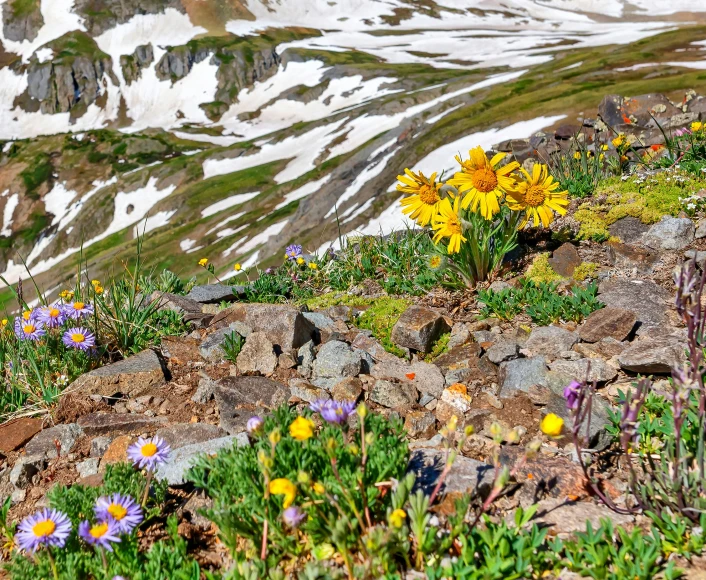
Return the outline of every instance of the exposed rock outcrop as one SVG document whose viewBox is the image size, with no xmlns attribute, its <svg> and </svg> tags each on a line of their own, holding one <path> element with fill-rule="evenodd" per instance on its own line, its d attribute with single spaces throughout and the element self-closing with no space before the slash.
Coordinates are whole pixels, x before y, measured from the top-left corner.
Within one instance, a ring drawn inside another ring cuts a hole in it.
<svg viewBox="0 0 706 580">
<path fill-rule="evenodd" d="M 2 16 L 4 37 L 9 40 L 20 42 L 27 40 L 33 41 L 37 37 L 39 30 L 44 25 L 44 19 L 40 9 L 40 0 L 34 0 L 34 2 L 24 3 L 20 6 L 18 2 L 6 2 L 2 7 Z"/>
<path fill-rule="evenodd" d="M 120 63 L 124 78 L 128 85 L 141 77 L 142 70 L 150 66 L 154 61 L 154 53 L 152 44 L 138 46 L 132 55 L 122 55 L 120 58 Z"/>
<path fill-rule="evenodd" d="M 91 36 L 98 36 L 107 30 L 126 22 L 136 15 L 163 13 L 169 7 L 185 14 L 185 9 L 180 0 L 75 0 L 74 10 L 84 18 L 84 25 Z"/>
</svg>

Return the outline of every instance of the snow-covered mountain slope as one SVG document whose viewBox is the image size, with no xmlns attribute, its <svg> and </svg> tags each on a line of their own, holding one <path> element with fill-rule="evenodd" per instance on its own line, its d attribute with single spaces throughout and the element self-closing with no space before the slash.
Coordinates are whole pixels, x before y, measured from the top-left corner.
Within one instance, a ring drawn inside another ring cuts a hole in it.
<svg viewBox="0 0 706 580">
<path fill-rule="evenodd" d="M 98 270 L 132 246 L 137 229 L 147 232 L 147 249 L 163 263 L 189 269 L 196 252 L 205 252 L 225 272 L 236 259 L 250 265 L 265 262 L 289 241 L 303 241 L 312 252 L 338 238 L 338 231 L 371 233 L 403 224 L 395 206 L 394 178 L 406 165 L 450 171 L 452 154 L 472 146 L 525 137 L 573 118 L 608 92 L 658 90 L 663 79 L 670 90 L 700 85 L 698 68 L 705 60 L 706 4 L 683 0 L 393 0 L 0 0 L 0 217 L 0 271 L 12 284 L 25 274 L 20 255 L 39 277 L 55 282 L 67 273 L 81 247 Z"/>
</svg>

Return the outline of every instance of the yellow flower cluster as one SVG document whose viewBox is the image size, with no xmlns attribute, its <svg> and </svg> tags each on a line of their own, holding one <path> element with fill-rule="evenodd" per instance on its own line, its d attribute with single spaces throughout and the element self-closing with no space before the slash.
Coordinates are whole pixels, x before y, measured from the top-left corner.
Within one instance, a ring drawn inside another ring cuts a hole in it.
<svg viewBox="0 0 706 580">
<path fill-rule="evenodd" d="M 503 202 L 511 211 L 524 212 L 524 219 L 518 227 L 524 227 L 531 219 L 536 227 L 541 223 L 546 228 L 553 219 L 553 212 L 564 216 L 568 203 L 567 191 L 558 191 L 559 187 L 545 165 L 535 164 L 531 175 L 515 161 L 502 165 L 506 153 L 499 153 L 488 159 L 481 146 L 470 150 L 468 159 L 456 158 L 461 170 L 445 183 L 437 182 L 437 173 L 427 177 L 422 173 L 405 169 L 405 174 L 398 176 L 397 190 L 409 195 L 401 200 L 402 211 L 422 227 L 431 226 L 435 233 L 434 238 L 435 244 L 447 239 L 448 254 L 460 252 L 461 244 L 467 241 L 465 236 L 462 210 L 480 214 L 488 221 L 500 212 Z M 449 192 L 446 196 L 442 189 L 446 186 L 454 186 L 457 193 Z"/>
<path fill-rule="evenodd" d="M 695 133 L 700 131 L 704 128 L 704 124 L 702 122 L 696 121 L 698 122 L 693 122 L 691 125 L 691 131 Z"/>
</svg>

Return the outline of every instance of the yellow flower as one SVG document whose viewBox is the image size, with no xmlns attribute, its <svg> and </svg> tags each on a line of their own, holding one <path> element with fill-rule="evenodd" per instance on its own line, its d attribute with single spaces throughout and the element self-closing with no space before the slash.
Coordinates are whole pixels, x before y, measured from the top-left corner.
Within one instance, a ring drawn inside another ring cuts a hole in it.
<svg viewBox="0 0 706 580">
<path fill-rule="evenodd" d="M 318 482 L 314 483 L 313 488 L 314 492 L 322 496 L 325 492 L 325 488 L 321 483 Z"/>
<path fill-rule="evenodd" d="M 547 166 L 540 164 L 535 164 L 531 175 L 523 169 L 527 181 L 519 183 L 516 191 L 509 194 L 507 200 L 508 207 L 514 211 L 525 211 L 525 216 L 519 228 L 524 227 L 532 217 L 535 227 L 539 226 L 540 219 L 543 226 L 547 228 L 553 219 L 552 210 L 561 215 L 565 214 L 569 202 L 567 198 L 568 191 L 556 191 L 560 186 L 549 173 Z"/>
<path fill-rule="evenodd" d="M 290 425 L 289 430 L 291 436 L 295 439 L 300 441 L 304 441 L 312 437 L 314 433 L 314 423 L 309 419 L 300 416 Z"/>
<path fill-rule="evenodd" d="M 515 179 L 509 175 L 521 166 L 516 162 L 509 163 L 503 167 L 499 167 L 500 162 L 505 158 L 506 153 L 497 153 L 489 162 L 482 147 L 479 146 L 469 151 L 469 159 L 463 162 L 459 156 L 455 157 L 462 169 L 448 183 L 456 186 L 464 197 L 461 204 L 463 209 L 470 207 L 475 212 L 480 206 L 480 213 L 485 219 L 489 220 L 500 211 L 499 200 L 503 195 L 514 189 Z"/>
<path fill-rule="evenodd" d="M 292 505 L 296 496 L 297 492 L 296 486 L 292 482 L 285 478 L 279 478 L 271 481 L 269 485 L 269 492 L 274 495 L 283 495 L 284 499 L 283 506 L 285 509 Z"/>
<path fill-rule="evenodd" d="M 573 156 L 575 158 L 573 159 L 580 160 L 581 158 L 581 153 L 578 151 L 576 151 Z"/>
<path fill-rule="evenodd" d="M 603 144 L 601 147 L 602 152 L 603 151 L 607 151 L 609 148 L 607 144 Z"/>
<path fill-rule="evenodd" d="M 404 510 L 400 509 L 395 509 L 389 517 L 389 521 L 392 526 L 396 528 L 400 528 L 403 525 L 407 515 Z"/>
<path fill-rule="evenodd" d="M 599 159 L 601 162 L 604 161 L 605 157 L 605 154 L 603 153 L 601 153 L 599 157 Z"/>
<path fill-rule="evenodd" d="M 459 214 L 459 210 L 460 196 L 456 196 L 452 207 L 449 198 L 445 198 L 439 205 L 439 213 L 432 219 L 432 227 L 436 232 L 433 239 L 434 243 L 438 243 L 444 238 L 449 238 L 447 250 L 449 254 L 460 252 L 461 243 L 467 241 L 463 235 L 463 231 Z"/>
<path fill-rule="evenodd" d="M 95 287 L 95 286 L 99 286 L 101 284 L 99 280 L 95 279 L 93 280 L 91 280 L 91 284 Z"/>
<path fill-rule="evenodd" d="M 697 132 L 703 129 L 703 123 L 698 121 L 697 122 L 693 122 L 691 125 L 691 128 L 692 132 Z"/>
<path fill-rule="evenodd" d="M 402 199 L 400 203 L 403 207 L 402 212 L 409 215 L 419 225 L 423 227 L 429 224 L 436 213 L 441 199 L 439 193 L 442 184 L 436 182 L 437 173 L 433 173 L 428 179 L 422 172 L 415 173 L 409 169 L 405 169 L 405 175 L 398 175 L 397 191 L 411 195 Z"/>
<path fill-rule="evenodd" d="M 24 321 L 28 321 L 30 320 L 32 315 L 32 311 L 25 311 L 22 313 L 22 317 Z"/>
<path fill-rule="evenodd" d="M 75 293 L 69 290 L 62 290 L 59 295 L 62 299 L 66 301 L 70 301 L 73 297 Z"/>
<path fill-rule="evenodd" d="M 623 134 L 619 134 L 617 137 L 612 140 L 612 143 L 617 149 L 625 143 L 625 137 Z"/>
<path fill-rule="evenodd" d="M 560 436 L 564 425 L 564 420 L 560 417 L 552 413 L 550 413 L 543 418 L 540 424 L 540 430 L 546 435 L 550 437 L 556 437 Z"/>
<path fill-rule="evenodd" d="M 296 263 L 299 265 L 303 265 L 305 263 L 305 259 L 301 257 L 299 257 L 298 259 L 297 257 Z"/>
<path fill-rule="evenodd" d="M 312 270 L 316 270 L 318 269 L 318 265 L 316 263 L 312 262 L 309 263 L 309 268 Z"/>
<path fill-rule="evenodd" d="M 208 263 L 208 259 L 207 258 L 203 258 L 199 260 L 198 265 L 202 267 L 206 267 Z"/>
<path fill-rule="evenodd" d="M 3 327 L 8 325 L 8 319 L 4 317 L 0 323 Z"/>
<path fill-rule="evenodd" d="M 100 285 L 98 285 L 94 287 L 94 289 L 95 293 L 100 295 L 103 294 L 104 290 L 104 288 Z"/>
<path fill-rule="evenodd" d="M 241 271 L 242 269 L 242 265 L 240 263 L 236 263 L 234 266 L 234 270 L 237 272 Z"/>
</svg>

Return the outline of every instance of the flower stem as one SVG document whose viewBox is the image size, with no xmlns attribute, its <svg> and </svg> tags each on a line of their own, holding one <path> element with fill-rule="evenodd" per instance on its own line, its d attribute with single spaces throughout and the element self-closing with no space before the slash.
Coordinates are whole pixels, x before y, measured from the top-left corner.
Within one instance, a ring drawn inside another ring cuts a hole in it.
<svg viewBox="0 0 706 580">
<path fill-rule="evenodd" d="M 59 580 L 58 572 L 57 570 L 55 561 L 49 549 L 47 549 L 47 553 L 50 564 L 53 574 L 55 580 Z"/>
<path fill-rule="evenodd" d="M 152 478 L 153 478 L 153 471 L 149 470 L 146 477 L 145 488 L 142 499 L 141 504 L 142 508 L 145 508 L 149 496 L 149 492 Z"/>
</svg>

